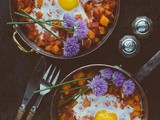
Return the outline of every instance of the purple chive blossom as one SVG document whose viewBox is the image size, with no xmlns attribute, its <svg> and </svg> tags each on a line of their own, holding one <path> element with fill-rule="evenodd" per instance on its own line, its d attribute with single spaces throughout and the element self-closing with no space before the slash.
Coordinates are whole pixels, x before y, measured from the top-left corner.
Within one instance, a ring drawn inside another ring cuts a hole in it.
<svg viewBox="0 0 160 120">
<path fill-rule="evenodd" d="M 88 32 L 88 28 L 86 24 L 83 20 L 80 19 L 76 20 L 76 21 L 74 25 L 74 31 L 73 35 L 76 39 L 77 37 L 77 40 L 82 40 L 87 36 Z"/>
<path fill-rule="evenodd" d="M 122 88 L 122 89 L 124 93 L 124 94 L 129 95 L 133 94 L 133 93 L 135 90 L 135 85 L 133 81 L 129 79 L 130 80 L 124 81 Z"/>
<path fill-rule="evenodd" d="M 66 57 L 72 57 L 78 54 L 80 50 L 80 46 L 76 39 L 73 37 L 69 38 L 67 38 L 65 44 L 64 45 L 64 49 L 63 47 L 64 51 L 63 56 Z"/>
<path fill-rule="evenodd" d="M 102 78 L 103 77 L 104 79 L 108 79 L 107 80 L 112 78 L 113 71 L 109 68 L 104 68 L 106 69 L 102 69 L 99 71 Z"/>
<path fill-rule="evenodd" d="M 105 94 L 107 92 L 108 88 L 108 83 L 99 75 L 95 76 L 90 82 L 89 80 L 87 86 L 92 89 L 95 95 L 97 96 L 101 96 Z"/>
<path fill-rule="evenodd" d="M 115 71 L 112 76 L 113 82 L 115 85 L 115 86 L 119 87 L 122 86 L 124 81 L 125 77 L 123 74 L 123 73 L 116 71 Z"/>
<path fill-rule="evenodd" d="M 66 27 L 73 27 L 75 22 L 75 18 L 70 15 L 71 14 L 66 13 L 66 15 L 65 13 L 63 17 L 64 21 L 63 26 Z"/>
</svg>

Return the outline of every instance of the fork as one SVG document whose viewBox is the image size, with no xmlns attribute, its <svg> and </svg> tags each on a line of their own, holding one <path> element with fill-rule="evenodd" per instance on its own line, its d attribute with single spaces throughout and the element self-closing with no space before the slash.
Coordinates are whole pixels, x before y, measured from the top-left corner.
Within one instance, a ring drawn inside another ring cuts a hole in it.
<svg viewBox="0 0 160 120">
<path fill-rule="evenodd" d="M 55 73 L 56 69 L 56 67 L 54 68 L 50 76 L 48 78 L 48 75 L 52 66 L 51 64 L 45 73 L 43 77 L 42 83 L 40 85 L 40 90 L 44 89 L 56 84 L 57 81 L 61 70 L 58 70 L 58 72 L 56 75 Z M 41 102 L 43 97 L 49 92 L 50 92 L 51 89 L 47 89 L 49 90 L 41 91 L 37 99 L 34 104 L 31 108 L 28 115 L 26 120 L 32 120 L 33 119 L 36 112 L 36 110 L 39 106 Z M 55 77 L 52 76 L 55 74 L 55 76 Z M 52 80 L 53 77 L 55 79 Z"/>
</svg>

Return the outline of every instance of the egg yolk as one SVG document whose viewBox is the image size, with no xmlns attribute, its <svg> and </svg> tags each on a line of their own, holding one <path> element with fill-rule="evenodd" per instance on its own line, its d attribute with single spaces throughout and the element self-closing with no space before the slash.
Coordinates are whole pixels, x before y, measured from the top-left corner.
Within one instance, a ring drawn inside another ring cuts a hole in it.
<svg viewBox="0 0 160 120">
<path fill-rule="evenodd" d="M 59 5 L 64 9 L 64 10 L 69 11 L 77 7 L 79 2 L 77 1 L 79 0 L 58 0 Z"/>
<path fill-rule="evenodd" d="M 101 110 L 97 112 L 95 118 L 95 120 L 118 120 L 117 115 L 115 113 L 104 110 Z"/>
</svg>

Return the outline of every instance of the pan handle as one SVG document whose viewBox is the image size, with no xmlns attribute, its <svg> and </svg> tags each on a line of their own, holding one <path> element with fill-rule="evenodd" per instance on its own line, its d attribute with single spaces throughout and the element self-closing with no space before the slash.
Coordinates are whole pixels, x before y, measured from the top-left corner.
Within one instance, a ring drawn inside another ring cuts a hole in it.
<svg viewBox="0 0 160 120">
<path fill-rule="evenodd" d="M 141 82 L 143 78 L 150 74 L 152 70 L 156 68 L 160 63 L 160 50 L 145 64 L 135 75 L 135 76 L 139 82 Z"/>
<path fill-rule="evenodd" d="M 29 50 L 27 50 L 23 47 L 22 46 L 18 41 L 16 38 L 17 31 L 16 33 L 16 30 L 13 34 L 13 39 L 17 46 L 21 51 L 27 53 L 31 53 L 35 51 L 33 49 Z"/>
</svg>

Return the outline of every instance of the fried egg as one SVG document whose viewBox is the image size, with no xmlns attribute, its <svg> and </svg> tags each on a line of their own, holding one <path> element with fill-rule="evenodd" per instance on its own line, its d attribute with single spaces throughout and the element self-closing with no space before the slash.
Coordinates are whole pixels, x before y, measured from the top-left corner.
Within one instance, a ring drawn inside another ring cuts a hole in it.
<svg viewBox="0 0 160 120">
<path fill-rule="evenodd" d="M 65 13 L 69 13 L 71 15 L 75 17 L 78 13 L 79 14 L 81 15 L 83 20 L 89 19 L 88 18 L 85 12 L 85 11 L 82 6 L 80 2 L 78 1 L 80 0 L 43 0 L 43 2 L 41 6 L 42 7 L 39 7 L 38 2 L 38 0 L 35 0 L 35 7 L 30 14 L 32 17 L 37 18 L 36 15 L 37 12 L 41 12 L 43 14 L 41 18 L 38 20 L 48 20 L 52 19 L 63 20 L 63 17 Z M 35 23 L 36 29 L 37 29 L 40 34 L 41 32 L 41 38 L 43 38 L 43 34 L 45 31 L 42 27 L 36 24 Z M 47 27 L 50 31 L 52 27 L 47 25 L 44 27 Z M 56 35 L 57 35 L 59 34 L 54 31 L 52 32 Z"/>
<path fill-rule="evenodd" d="M 121 108 L 122 101 L 119 100 L 116 96 L 112 95 L 107 95 L 98 97 L 93 94 L 89 94 L 91 95 L 83 95 L 83 96 L 78 98 L 77 100 L 77 104 L 73 107 L 74 115 L 74 116 L 76 119 L 77 120 L 82 120 L 84 116 L 85 117 L 88 117 L 93 116 L 94 118 L 94 120 L 130 120 L 130 112 L 131 114 L 134 110 L 135 109 L 128 105 L 124 107 L 124 109 Z M 86 99 L 91 103 L 87 107 L 83 105 L 85 100 Z M 138 119 L 139 118 L 135 119 L 138 120 Z"/>
</svg>

